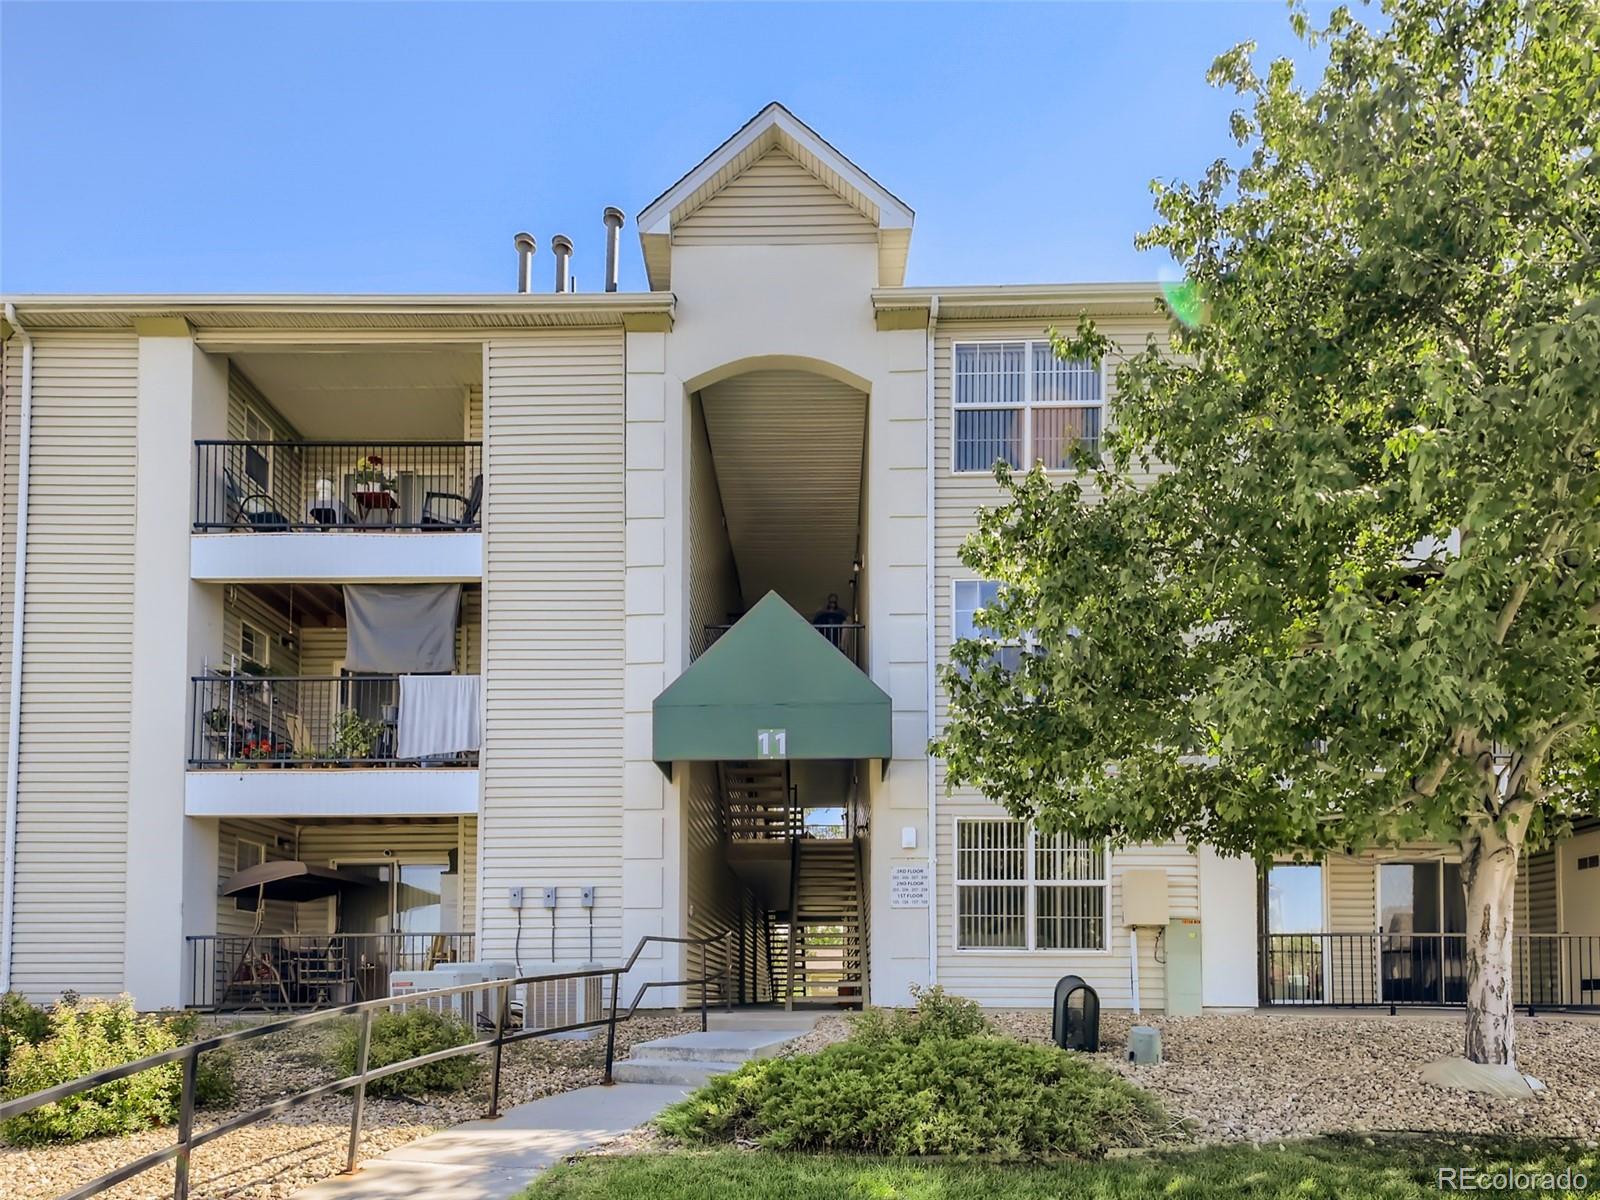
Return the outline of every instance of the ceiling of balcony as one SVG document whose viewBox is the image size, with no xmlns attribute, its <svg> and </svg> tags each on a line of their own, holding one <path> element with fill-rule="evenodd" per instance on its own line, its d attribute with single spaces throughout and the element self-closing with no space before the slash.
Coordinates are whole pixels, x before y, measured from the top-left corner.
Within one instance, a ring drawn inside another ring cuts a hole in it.
<svg viewBox="0 0 1600 1200">
<path fill-rule="evenodd" d="M 738 375 L 704 388 L 700 395 L 728 533 L 746 605 L 754 605 L 769 589 L 777 592 L 807 616 L 822 607 L 828 593 L 837 592 L 844 607 L 850 607 L 849 583 L 858 540 L 867 395 L 847 384 L 803 370 L 757 370 Z"/>
<path fill-rule="evenodd" d="M 381 348 L 254 350 L 231 355 L 232 361 L 303 436 L 312 439 L 458 439 L 464 436 L 463 411 L 465 388 L 481 384 L 481 351 L 476 347 L 394 346 Z"/>
</svg>

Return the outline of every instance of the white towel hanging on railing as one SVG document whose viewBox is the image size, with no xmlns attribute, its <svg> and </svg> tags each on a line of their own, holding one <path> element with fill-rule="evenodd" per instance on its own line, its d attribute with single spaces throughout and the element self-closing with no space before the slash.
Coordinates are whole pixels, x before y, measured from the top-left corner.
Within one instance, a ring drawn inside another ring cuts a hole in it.
<svg viewBox="0 0 1600 1200">
<path fill-rule="evenodd" d="M 481 677 L 477 675 L 403 675 L 399 677 L 400 690 L 396 758 L 407 759 L 456 754 L 479 749 L 481 738 L 480 719 Z"/>
</svg>

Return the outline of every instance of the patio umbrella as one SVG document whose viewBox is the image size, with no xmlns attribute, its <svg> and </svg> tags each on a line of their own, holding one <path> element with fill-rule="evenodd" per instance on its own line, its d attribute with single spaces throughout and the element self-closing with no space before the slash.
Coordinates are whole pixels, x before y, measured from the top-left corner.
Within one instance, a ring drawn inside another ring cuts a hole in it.
<svg viewBox="0 0 1600 1200">
<path fill-rule="evenodd" d="M 279 861 L 258 864 L 236 874 L 223 885 L 220 895 L 231 896 L 254 892 L 262 899 L 298 902 L 324 898 L 357 888 L 371 886 L 375 881 L 364 876 L 299 861 Z"/>
</svg>

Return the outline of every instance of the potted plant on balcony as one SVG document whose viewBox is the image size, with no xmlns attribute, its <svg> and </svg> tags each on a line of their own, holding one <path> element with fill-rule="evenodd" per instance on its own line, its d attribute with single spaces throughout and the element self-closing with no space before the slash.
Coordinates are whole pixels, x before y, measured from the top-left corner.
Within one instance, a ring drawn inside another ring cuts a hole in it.
<svg viewBox="0 0 1600 1200">
<path fill-rule="evenodd" d="M 396 477 L 386 470 L 381 455 L 362 455 L 356 462 L 350 476 L 355 491 L 374 492 L 394 491 L 396 486 Z"/>
<path fill-rule="evenodd" d="M 357 761 L 371 758 L 384 729 L 382 722 L 365 718 L 353 710 L 344 708 L 334 717 L 328 757 L 336 761 Z"/>
</svg>

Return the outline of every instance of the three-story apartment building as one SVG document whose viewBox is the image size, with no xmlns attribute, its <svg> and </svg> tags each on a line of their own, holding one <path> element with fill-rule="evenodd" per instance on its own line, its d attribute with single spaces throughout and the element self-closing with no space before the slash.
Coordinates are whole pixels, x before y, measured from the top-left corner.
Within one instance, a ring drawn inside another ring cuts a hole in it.
<svg viewBox="0 0 1600 1200">
<path fill-rule="evenodd" d="M 926 748 L 944 713 L 936 669 L 994 592 L 957 557 L 978 508 L 996 500 L 995 460 L 1066 469 L 1073 444 L 1095 445 L 1116 407 L 1107 369 L 1053 359 L 1045 331 L 1085 312 L 1130 348 L 1163 328 L 1151 284 L 919 288 L 904 281 L 913 210 L 780 106 L 770 105 L 636 218 L 650 291 L 615 291 L 621 212 L 606 210 L 607 291 L 571 291 L 568 240 L 554 238 L 556 291 L 532 291 L 535 245 L 523 234 L 519 290 L 488 296 L 14 296 L 5 310 L 0 710 L 6 789 L 0 984 L 34 995 L 132 993 L 141 1005 L 290 1006 L 382 993 L 392 971 L 469 958 L 533 966 L 618 960 L 645 935 L 726 936 L 728 987 L 740 1002 L 896 1003 L 929 980 L 997 1007 L 1046 1005 L 1060 975 L 1084 976 L 1110 1005 L 1189 1010 L 1277 1002 L 1449 1003 L 1459 999 L 1462 942 L 1449 853 L 1436 848 L 1278 868 L 1171 845 L 1115 850 L 1035 833 L 975 793 L 948 790 Z M 1528 1002 L 1574 1005 L 1600 1002 L 1600 830 L 1589 829 L 1529 862 L 1520 914 Z M 640 979 L 684 979 L 695 949 L 654 945 L 636 970 Z"/>
</svg>

